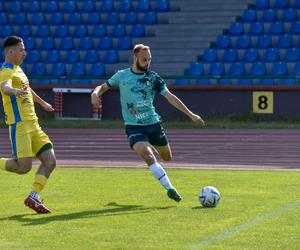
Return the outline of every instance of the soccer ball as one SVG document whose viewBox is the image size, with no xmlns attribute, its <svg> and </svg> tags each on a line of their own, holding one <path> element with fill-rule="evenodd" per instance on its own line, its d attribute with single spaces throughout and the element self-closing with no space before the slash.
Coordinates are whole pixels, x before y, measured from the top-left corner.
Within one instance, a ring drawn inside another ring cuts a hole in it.
<svg viewBox="0 0 300 250">
<path fill-rule="evenodd" d="M 215 207 L 218 203 L 221 197 L 219 192 L 215 187 L 209 186 L 205 186 L 200 190 L 199 199 L 200 202 L 203 207 Z"/>
</svg>

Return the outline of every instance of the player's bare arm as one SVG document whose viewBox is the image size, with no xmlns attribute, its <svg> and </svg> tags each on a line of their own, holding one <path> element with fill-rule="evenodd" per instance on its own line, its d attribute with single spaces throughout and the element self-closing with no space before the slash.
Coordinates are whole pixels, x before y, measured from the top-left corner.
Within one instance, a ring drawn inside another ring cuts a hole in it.
<svg viewBox="0 0 300 250">
<path fill-rule="evenodd" d="M 52 105 L 46 102 L 41 98 L 30 88 L 33 98 L 33 101 L 37 103 L 42 106 L 45 110 L 51 112 L 55 111 L 55 110 L 52 106 Z"/>
<path fill-rule="evenodd" d="M 100 98 L 104 92 L 105 94 L 105 92 L 111 88 L 105 83 L 104 84 L 97 86 L 94 90 L 91 95 L 91 102 L 93 106 L 97 107 L 101 106 L 101 100 Z"/>
<path fill-rule="evenodd" d="M 27 94 L 27 87 L 24 87 L 20 89 L 13 88 L 11 82 L 12 81 L 8 81 L 3 83 L 2 82 L 1 86 L 3 93 L 7 95 L 12 96 L 14 95 L 18 97 L 22 96 L 26 94 Z"/>
<path fill-rule="evenodd" d="M 192 121 L 200 125 L 205 125 L 205 123 L 201 117 L 199 115 L 195 114 L 189 110 L 181 100 L 169 91 L 166 91 L 168 92 L 164 95 L 166 99 L 167 99 L 170 104 L 179 110 L 184 113 L 188 116 L 189 116 Z"/>
</svg>

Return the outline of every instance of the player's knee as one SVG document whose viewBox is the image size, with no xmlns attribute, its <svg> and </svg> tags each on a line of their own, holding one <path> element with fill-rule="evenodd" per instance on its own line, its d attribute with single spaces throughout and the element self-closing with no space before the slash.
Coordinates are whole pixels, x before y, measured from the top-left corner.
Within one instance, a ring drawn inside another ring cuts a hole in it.
<svg viewBox="0 0 300 250">
<path fill-rule="evenodd" d="M 46 168 L 50 170 L 54 170 L 56 166 L 56 161 L 55 157 L 51 158 L 48 158 L 47 161 L 44 161 L 43 164 Z"/>
<path fill-rule="evenodd" d="M 32 167 L 32 164 L 24 164 L 20 166 L 18 170 L 18 174 L 25 174 L 31 171 Z"/>
<path fill-rule="evenodd" d="M 146 163 L 149 165 L 153 164 L 156 160 L 154 155 L 147 151 L 144 151 L 143 154 L 143 156 L 142 156 Z"/>
<path fill-rule="evenodd" d="M 172 155 L 170 154 L 165 154 L 161 155 L 161 156 L 164 161 L 171 161 L 172 159 Z"/>
</svg>

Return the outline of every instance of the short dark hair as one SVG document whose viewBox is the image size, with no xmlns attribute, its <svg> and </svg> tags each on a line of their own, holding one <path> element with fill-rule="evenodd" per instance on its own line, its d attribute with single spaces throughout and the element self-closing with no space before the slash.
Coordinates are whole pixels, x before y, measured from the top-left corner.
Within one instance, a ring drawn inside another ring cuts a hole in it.
<svg viewBox="0 0 300 250">
<path fill-rule="evenodd" d="M 138 52 L 139 54 L 139 51 L 144 50 L 150 50 L 150 47 L 143 44 L 136 44 L 133 49 L 133 53 L 135 56 Z"/>
<path fill-rule="evenodd" d="M 4 48 L 6 48 L 12 46 L 18 45 L 18 44 L 23 42 L 22 38 L 21 38 L 17 36 L 9 36 L 5 38 L 4 43 Z"/>
</svg>

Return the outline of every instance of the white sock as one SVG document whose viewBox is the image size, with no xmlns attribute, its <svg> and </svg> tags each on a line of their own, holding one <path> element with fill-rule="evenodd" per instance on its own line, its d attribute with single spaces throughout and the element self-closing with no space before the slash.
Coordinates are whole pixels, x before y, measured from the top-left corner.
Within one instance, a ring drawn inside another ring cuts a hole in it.
<svg viewBox="0 0 300 250">
<path fill-rule="evenodd" d="M 40 199 L 40 196 L 38 192 L 32 191 L 30 194 L 30 196 L 36 199 Z"/>
<path fill-rule="evenodd" d="M 159 181 L 167 190 L 172 188 L 173 190 L 174 188 L 171 183 L 165 171 L 159 163 L 156 162 L 149 166 L 149 167 L 152 173 Z"/>
</svg>

